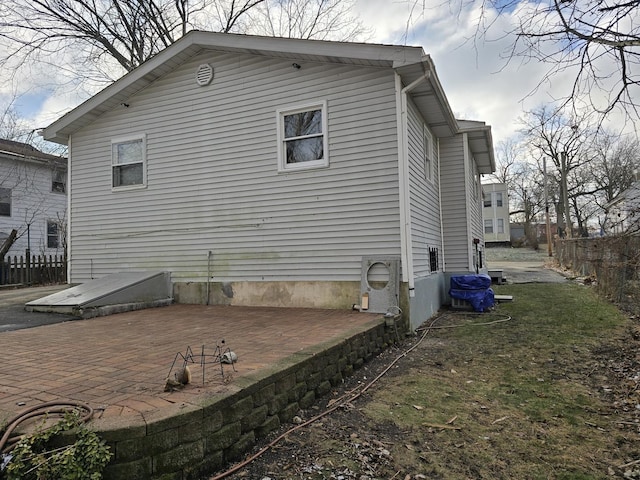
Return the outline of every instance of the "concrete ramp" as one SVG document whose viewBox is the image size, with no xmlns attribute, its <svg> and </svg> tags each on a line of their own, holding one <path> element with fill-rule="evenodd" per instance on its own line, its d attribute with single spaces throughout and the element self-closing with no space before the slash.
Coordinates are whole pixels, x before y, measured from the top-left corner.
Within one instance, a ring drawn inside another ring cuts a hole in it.
<svg viewBox="0 0 640 480">
<path fill-rule="evenodd" d="M 29 311 L 62 313 L 78 315 L 86 318 L 106 315 L 156 306 L 166 305 L 172 303 L 172 288 L 169 272 L 159 272 L 124 272 L 113 274 L 78 285 L 25 304 L 25 309 Z"/>
</svg>

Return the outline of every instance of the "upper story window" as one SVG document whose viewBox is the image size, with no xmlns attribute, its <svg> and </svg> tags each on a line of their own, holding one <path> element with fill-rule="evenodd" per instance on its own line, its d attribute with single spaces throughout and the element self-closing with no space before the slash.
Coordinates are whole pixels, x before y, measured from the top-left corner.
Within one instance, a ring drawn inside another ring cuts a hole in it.
<svg viewBox="0 0 640 480">
<path fill-rule="evenodd" d="M 278 110 L 278 171 L 292 171 L 311 168 L 327 167 L 329 163 L 327 131 L 327 123 L 326 102 L 321 102 L 316 104 L 306 105 L 295 108 Z"/>
<path fill-rule="evenodd" d="M 52 192 L 57 193 L 66 193 L 66 186 L 67 174 L 66 170 L 57 168 L 52 171 Z"/>
<path fill-rule="evenodd" d="M 8 188 L 4 188 L 0 187 L 0 216 L 11 216 L 12 189 Z"/>
<path fill-rule="evenodd" d="M 498 207 L 502 207 L 503 205 L 503 196 L 502 192 L 495 192 L 496 200 L 496 206 Z"/>
<path fill-rule="evenodd" d="M 491 193 L 484 193 L 483 195 L 484 203 L 484 207 L 491 207 L 492 203 L 491 200 Z"/>
<path fill-rule="evenodd" d="M 492 219 L 485 219 L 484 222 L 484 233 L 487 234 L 492 234 L 493 232 L 493 223 Z"/>
<path fill-rule="evenodd" d="M 430 180 L 432 179 L 433 161 L 433 138 L 431 134 L 426 125 L 424 125 L 423 132 L 424 155 L 424 159 L 425 179 Z"/>
<path fill-rule="evenodd" d="M 146 185 L 146 141 L 143 135 L 112 140 L 112 187 L 115 189 L 125 187 L 137 187 Z"/>
</svg>

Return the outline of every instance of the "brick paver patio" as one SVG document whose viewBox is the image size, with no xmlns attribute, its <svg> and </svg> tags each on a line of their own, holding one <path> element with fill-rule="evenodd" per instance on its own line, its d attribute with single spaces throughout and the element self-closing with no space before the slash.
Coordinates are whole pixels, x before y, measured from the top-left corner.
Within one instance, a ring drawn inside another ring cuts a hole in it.
<svg viewBox="0 0 640 480">
<path fill-rule="evenodd" d="M 136 421 L 157 415 L 163 408 L 198 402 L 202 397 L 241 389 L 243 376 L 267 371 L 280 361 L 295 354 L 312 355 L 315 347 L 347 337 L 369 325 L 382 321 L 380 315 L 337 310 L 186 305 L 173 305 L 97 318 L 0 333 L 0 351 L 3 355 L 4 364 L 0 372 L 0 422 L 26 408 L 48 401 L 83 401 L 96 408 L 96 417 L 121 421 Z M 205 382 L 202 384 L 202 371 L 199 366 L 192 366 L 193 382 L 180 391 L 164 392 L 165 379 L 177 352 L 185 353 L 188 346 L 198 355 L 205 344 L 207 353 L 212 353 L 224 338 L 226 346 L 239 356 L 234 370 L 229 366 L 224 366 L 225 379 L 221 374 L 219 365 L 212 364 L 205 367 Z"/>
</svg>

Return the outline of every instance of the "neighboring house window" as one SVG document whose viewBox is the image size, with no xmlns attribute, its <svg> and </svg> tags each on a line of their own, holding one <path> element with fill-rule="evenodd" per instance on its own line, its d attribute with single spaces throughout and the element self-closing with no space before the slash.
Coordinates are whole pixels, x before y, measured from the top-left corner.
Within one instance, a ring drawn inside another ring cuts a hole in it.
<svg viewBox="0 0 640 480">
<path fill-rule="evenodd" d="M 430 180 L 432 177 L 433 140 L 432 136 L 426 125 L 425 125 L 423 129 L 424 157 L 425 179 Z"/>
<path fill-rule="evenodd" d="M 59 226 L 58 222 L 52 221 L 47 221 L 47 248 L 52 248 L 56 249 L 59 248 Z"/>
<path fill-rule="evenodd" d="M 52 170 L 52 192 L 57 193 L 66 193 L 66 179 L 67 175 L 65 170 L 57 169 Z"/>
<path fill-rule="evenodd" d="M 500 234 L 504 234 L 504 219 L 500 219 L 502 218 L 498 219 L 497 220 L 497 233 Z"/>
<path fill-rule="evenodd" d="M 484 199 L 484 207 L 491 207 L 491 193 L 484 193 L 483 197 Z"/>
<path fill-rule="evenodd" d="M 8 188 L 0 188 L 0 216 L 11 216 L 11 210 L 12 190 Z"/>
<path fill-rule="evenodd" d="M 496 206 L 498 207 L 502 207 L 503 205 L 503 196 L 502 192 L 497 192 L 495 193 L 496 197 Z"/>
<path fill-rule="evenodd" d="M 327 167 L 329 163 L 327 131 L 327 124 L 326 101 L 317 104 L 307 105 L 278 111 L 278 139 L 279 171 L 287 171 L 311 168 Z"/>
<path fill-rule="evenodd" d="M 488 219 L 484 220 L 484 232 L 485 234 L 489 234 L 493 233 L 493 223 L 492 219 Z"/>
<path fill-rule="evenodd" d="M 145 185 L 146 143 L 144 136 L 136 136 L 127 138 L 112 140 L 112 184 L 113 188 Z"/>
</svg>

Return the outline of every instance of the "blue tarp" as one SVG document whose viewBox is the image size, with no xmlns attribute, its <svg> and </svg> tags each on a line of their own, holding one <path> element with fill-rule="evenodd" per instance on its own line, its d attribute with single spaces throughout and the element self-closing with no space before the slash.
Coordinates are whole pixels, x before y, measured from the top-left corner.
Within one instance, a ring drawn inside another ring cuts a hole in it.
<svg viewBox="0 0 640 480">
<path fill-rule="evenodd" d="M 491 287 L 491 276 L 484 274 L 469 274 L 467 275 L 456 275 L 451 277 L 450 286 L 451 289 L 464 290 L 471 290 L 486 289 Z"/>
<path fill-rule="evenodd" d="M 491 277 L 485 274 L 478 274 L 476 275 L 460 275 L 451 277 L 449 295 L 453 298 L 469 302 L 476 312 L 482 312 L 494 306 L 495 302 L 494 291 L 490 288 L 491 282 Z"/>
</svg>

